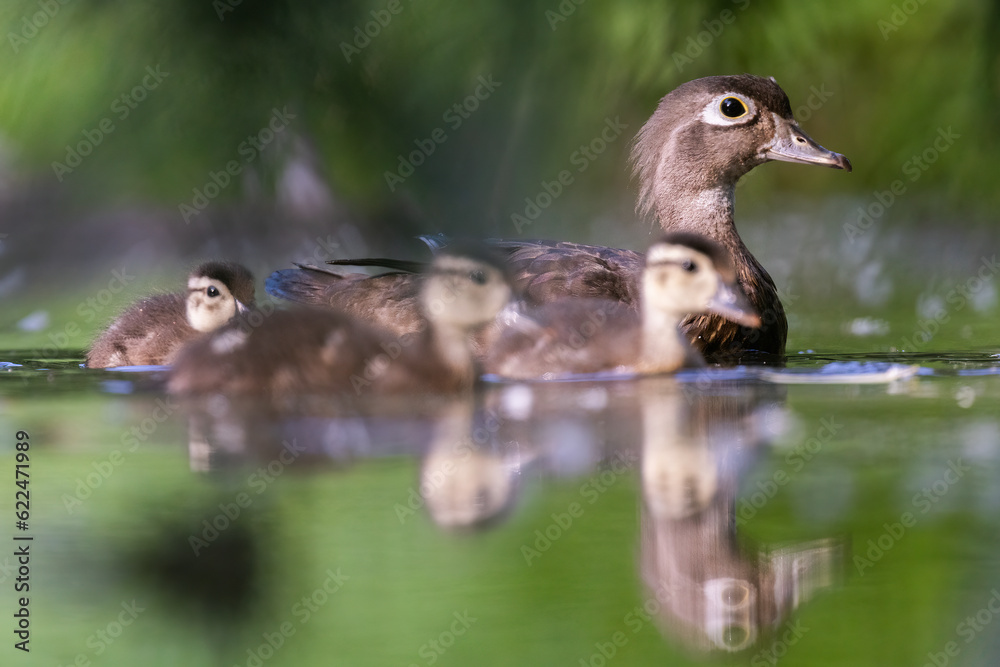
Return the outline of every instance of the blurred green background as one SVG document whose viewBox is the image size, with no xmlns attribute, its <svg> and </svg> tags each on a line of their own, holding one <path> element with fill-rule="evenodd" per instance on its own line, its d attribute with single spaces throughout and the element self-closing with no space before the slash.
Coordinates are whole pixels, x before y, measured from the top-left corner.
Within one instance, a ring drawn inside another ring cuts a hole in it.
<svg viewBox="0 0 1000 667">
<path fill-rule="evenodd" d="M 865 350 L 898 347 L 995 248 L 1000 90 L 999 4 L 984 1 L 807 3 L 773 0 L 608 3 L 547 0 L 469 3 L 401 0 L 365 2 L 190 0 L 159 3 L 27 1 L 3 3 L 0 94 L 0 296 L 9 306 L 0 324 L 2 347 L 50 344 L 48 334 L 76 323 L 68 344 L 83 346 L 115 313 L 147 290 L 173 290 L 195 260 L 218 255 L 243 260 L 262 277 L 290 262 L 369 253 L 420 257 L 417 233 L 439 232 L 569 239 L 642 249 L 649 240 L 649 224 L 637 220 L 627 161 L 629 142 L 663 94 L 685 81 L 704 75 L 745 72 L 775 76 L 787 92 L 801 124 L 820 144 L 851 157 L 854 174 L 778 163 L 753 171 L 738 192 L 737 226 L 791 302 L 791 347 L 829 346 L 863 331 Z M 962 321 L 932 337 L 941 350 L 970 345 L 980 330 L 996 329 L 996 300 L 992 277 L 971 308 L 951 315 Z M 511 222 L 561 169 L 572 169 L 575 179 L 531 225 L 518 230 Z M 87 322 L 74 307 L 105 287 L 122 268 L 135 278 Z M 578 149 L 597 137 L 609 118 L 628 127 L 580 172 Z M 899 178 L 906 190 L 857 237 L 849 228 Z M 809 323 L 832 311 L 836 320 L 809 330 Z M 933 148 L 941 133 L 951 137 L 944 150 Z M 19 325 L 40 308 L 46 315 Z M 934 159 L 915 168 L 914 156 Z"/>
<path fill-rule="evenodd" d="M 391 509 L 416 479 L 418 464 L 409 458 L 363 461 L 348 473 L 287 476 L 242 523 L 262 555 L 254 578 L 253 604 L 203 617 L 183 604 L 189 592 L 214 602 L 212 583 L 170 569 L 176 516 L 205 516 L 232 495 L 226 481 L 191 476 L 184 451 L 185 425 L 170 420 L 75 514 L 61 500 L 152 410 L 156 396 L 114 396 L 117 375 L 74 371 L 79 352 L 121 309 L 144 294 L 178 289 L 188 268 L 208 256 L 243 260 L 262 279 L 290 262 L 367 254 L 421 257 L 414 234 L 439 231 L 517 237 L 512 218 L 614 118 L 628 126 L 522 234 L 642 249 L 652 230 L 636 217 L 627 161 L 629 141 L 665 93 L 692 77 L 743 72 L 776 76 L 806 132 L 854 163 L 853 174 L 786 164 L 765 165 L 748 175 L 738 192 L 737 227 L 778 284 L 790 320 L 789 352 L 996 351 L 1000 313 L 993 269 L 979 275 L 997 251 L 1000 5 L 983 0 L 808 3 L 785 0 L 674 2 L 375 0 L 371 2 L 7 0 L 0 7 L 0 347 L 65 359 L 53 375 L 31 369 L 5 373 L 0 415 L 3 434 L 26 428 L 37 441 L 38 601 L 35 654 L 22 664 L 68 664 L 79 654 L 97 658 L 88 639 L 136 595 L 150 610 L 103 658 L 110 664 L 236 664 L 337 566 L 354 579 L 273 663 L 427 664 L 417 650 L 471 599 L 484 621 L 448 655 L 453 664 L 566 664 L 592 655 L 643 597 L 636 576 L 636 482 L 623 479 L 569 539 L 526 574 L 516 549 L 577 494 L 579 479 L 528 487 L 522 512 L 492 533 L 444 538 L 423 514 L 401 527 Z M 788 407 L 807 424 L 833 414 L 849 423 L 846 434 L 741 533 L 766 545 L 845 534 L 863 549 L 906 509 L 915 490 L 935 480 L 947 458 L 967 456 L 981 468 L 875 569 L 802 611 L 808 638 L 781 664 L 923 664 L 955 637 L 955 624 L 984 605 L 997 581 L 996 386 L 989 378 L 928 378 L 906 393 L 792 390 Z M 619 656 L 620 665 L 653 658 L 673 664 L 686 657 L 649 626 Z M 1000 651 L 992 628 L 963 650 L 964 664 L 993 664 Z M 402 184 L 385 178 L 438 131 L 445 137 Z M 900 178 L 907 188 L 861 235 L 850 228 Z M 945 131 L 958 136 L 924 171 L 905 172 Z M 765 455 L 747 489 L 782 466 L 781 451 Z M 212 565 L 232 576 L 227 550 Z M 65 380 L 67 372 L 79 372 L 86 386 Z M 190 589 L 170 590 L 171 581 L 190 581 Z"/>
</svg>

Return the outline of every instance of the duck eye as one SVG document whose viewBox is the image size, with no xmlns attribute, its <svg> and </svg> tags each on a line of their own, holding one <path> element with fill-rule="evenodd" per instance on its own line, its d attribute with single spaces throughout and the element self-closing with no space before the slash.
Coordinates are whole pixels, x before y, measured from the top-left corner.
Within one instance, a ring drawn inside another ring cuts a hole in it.
<svg viewBox="0 0 1000 667">
<path fill-rule="evenodd" d="M 219 290 L 214 286 L 209 286 L 206 291 L 208 297 L 216 297 L 220 295 Z"/>
<path fill-rule="evenodd" d="M 722 114 L 728 118 L 735 119 L 744 116 L 747 112 L 747 107 L 742 101 L 737 98 L 729 96 L 723 99 L 720 104 L 720 110 Z"/>
<path fill-rule="evenodd" d="M 693 262 L 689 260 L 685 260 L 681 265 L 682 269 L 687 272 L 692 273 L 696 272 L 698 269 L 697 265 Z"/>
<path fill-rule="evenodd" d="M 480 270 L 475 270 L 470 273 L 469 277 L 472 282 L 478 285 L 482 285 L 486 284 L 487 280 L 486 276 L 484 272 Z"/>
</svg>

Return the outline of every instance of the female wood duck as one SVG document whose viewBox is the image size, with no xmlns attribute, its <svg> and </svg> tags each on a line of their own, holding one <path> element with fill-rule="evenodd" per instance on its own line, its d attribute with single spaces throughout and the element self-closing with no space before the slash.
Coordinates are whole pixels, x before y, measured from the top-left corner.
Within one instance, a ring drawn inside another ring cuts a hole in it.
<svg viewBox="0 0 1000 667">
<path fill-rule="evenodd" d="M 280 405 L 288 395 L 340 393 L 359 397 L 371 392 L 427 391 L 445 393 L 470 389 L 478 375 L 469 340 L 472 331 L 493 321 L 512 296 L 509 278 L 503 259 L 485 247 L 458 244 L 437 255 L 423 277 L 419 296 L 420 321 L 411 332 L 396 334 L 341 312 L 322 309 L 276 311 L 255 328 L 237 321 L 184 348 L 173 369 L 167 389 L 176 394 L 224 393 L 228 396 L 260 396 Z M 392 302 L 379 305 L 392 311 Z M 342 279 L 349 284 L 353 278 L 345 275 Z"/>
<path fill-rule="evenodd" d="M 774 160 L 827 166 L 851 171 L 851 164 L 844 156 L 824 149 L 798 128 L 787 96 L 774 80 L 745 74 L 702 78 L 683 84 L 665 96 L 635 139 L 630 160 L 639 183 L 638 212 L 654 216 L 664 231 L 687 231 L 705 235 L 723 246 L 732 256 L 738 283 L 764 321 L 760 329 L 750 329 L 711 313 L 691 317 L 684 323 L 689 339 L 711 361 L 735 364 L 746 350 L 783 355 L 787 331 L 786 318 L 773 281 L 743 243 L 734 225 L 734 196 L 737 180 L 756 166 Z M 530 306 L 567 296 L 618 300 L 630 308 L 637 308 L 643 258 L 634 251 L 564 242 L 508 240 L 493 243 L 507 254 L 516 289 Z M 385 302 L 392 303 L 392 325 L 398 332 L 411 330 L 417 318 L 416 300 L 419 278 L 403 275 L 350 282 L 331 280 L 320 270 L 304 267 L 272 273 L 267 282 L 267 292 L 282 298 L 340 308 L 385 322 L 390 316 L 380 311 Z"/>
<path fill-rule="evenodd" d="M 514 379 L 549 378 L 567 374 L 623 369 L 644 373 L 672 372 L 682 368 L 703 366 L 705 362 L 688 342 L 679 327 L 687 315 L 709 312 L 750 327 L 760 326 L 760 320 L 736 283 L 736 275 L 727 253 L 722 247 L 702 236 L 684 232 L 672 232 L 648 248 L 642 275 L 638 313 L 618 300 L 578 298 L 562 298 L 537 307 L 523 317 L 511 317 L 510 325 L 502 326 L 499 338 L 486 353 L 484 368 L 487 372 Z"/>
<path fill-rule="evenodd" d="M 147 297 L 126 310 L 95 340 L 86 356 L 86 367 L 99 368 L 140 365 L 168 365 L 172 363 L 179 349 L 190 340 L 224 325 L 235 316 L 253 307 L 255 302 L 254 280 L 251 272 L 240 264 L 214 261 L 202 264 L 189 275 L 186 294 L 178 293 Z"/>
</svg>

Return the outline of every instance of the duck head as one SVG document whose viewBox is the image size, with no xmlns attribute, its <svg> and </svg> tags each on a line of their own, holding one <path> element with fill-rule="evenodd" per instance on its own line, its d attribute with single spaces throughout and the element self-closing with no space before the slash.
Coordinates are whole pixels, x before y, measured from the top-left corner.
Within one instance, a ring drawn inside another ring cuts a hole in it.
<svg viewBox="0 0 1000 667">
<path fill-rule="evenodd" d="M 737 180 L 758 165 L 774 160 L 825 166 L 851 171 L 851 164 L 845 156 L 825 149 L 808 136 L 796 122 L 787 96 L 774 79 L 745 75 L 700 78 L 683 84 L 662 98 L 657 109 L 638 134 L 632 146 L 631 160 L 640 188 L 638 210 L 644 214 L 655 214 L 665 227 L 672 221 L 698 219 L 698 209 L 715 208 L 731 217 L 733 193 Z"/>
<path fill-rule="evenodd" d="M 215 331 L 239 313 L 244 313 L 255 304 L 254 280 L 251 272 L 241 265 L 227 262 L 208 262 L 196 268 L 190 275 L 188 281 L 188 294 L 186 308 L 187 320 L 192 328 L 201 332 Z"/>
<path fill-rule="evenodd" d="M 492 321 L 510 300 L 512 295 L 511 280 L 504 261 L 487 248 L 471 243 L 460 242 L 451 245 L 436 256 L 428 271 L 421 293 L 421 304 L 425 317 L 436 326 L 455 330 L 468 331 Z"/>
<path fill-rule="evenodd" d="M 683 232 L 674 232 L 665 236 L 648 249 L 643 277 L 643 310 L 648 319 L 654 321 L 667 320 L 678 322 L 689 314 L 714 313 L 744 326 L 759 327 L 762 321 L 737 284 L 735 271 L 727 252 L 722 247 L 702 236 Z"/>
</svg>

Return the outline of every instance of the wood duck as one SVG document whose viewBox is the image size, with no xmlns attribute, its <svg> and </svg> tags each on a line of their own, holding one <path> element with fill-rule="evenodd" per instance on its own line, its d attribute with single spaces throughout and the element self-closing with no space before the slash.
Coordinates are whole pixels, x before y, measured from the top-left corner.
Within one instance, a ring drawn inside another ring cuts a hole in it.
<svg viewBox="0 0 1000 667">
<path fill-rule="evenodd" d="M 133 305 L 118 317 L 93 343 L 86 356 L 86 366 L 92 368 L 144 365 L 168 365 L 173 362 L 179 349 L 189 341 L 224 325 L 235 316 L 253 307 L 255 302 L 254 279 L 252 273 L 240 264 L 214 261 L 202 264 L 189 275 L 186 294 L 178 293 L 150 296 Z"/>
<path fill-rule="evenodd" d="M 238 320 L 187 347 L 177 359 L 167 386 L 175 394 L 223 393 L 227 395 L 264 397 L 279 405 L 287 395 L 342 393 L 350 397 L 374 393 L 409 391 L 454 392 L 470 388 L 478 376 L 469 341 L 470 332 L 493 321 L 512 296 L 509 277 L 502 258 L 483 246 L 458 244 L 437 255 L 423 276 L 419 297 L 421 320 L 413 330 L 398 334 L 342 312 L 311 308 L 273 312 L 258 327 L 248 327 Z M 390 297 L 383 295 L 380 306 L 391 311 Z M 340 278 L 348 285 L 357 278 L 347 275 Z"/>
<path fill-rule="evenodd" d="M 550 378 L 573 373 L 590 373 L 620 368 L 643 373 L 662 373 L 706 364 L 700 354 L 689 344 L 679 326 L 688 315 L 709 312 L 750 327 L 760 326 L 760 320 L 736 283 L 736 275 L 728 255 L 722 247 L 701 235 L 673 231 L 648 248 L 641 280 L 639 311 L 630 308 L 618 300 L 583 298 L 561 298 L 533 309 L 524 316 L 513 315 L 485 355 L 484 368 L 487 372 L 514 379 Z"/>
<path fill-rule="evenodd" d="M 732 256 L 739 285 L 763 320 L 761 328 L 750 329 L 711 313 L 689 317 L 684 326 L 688 337 L 710 362 L 736 363 L 747 350 L 783 355 L 788 325 L 773 280 L 744 244 L 734 225 L 734 197 L 737 180 L 756 166 L 774 160 L 826 166 L 851 171 L 851 164 L 845 156 L 824 149 L 803 132 L 794 119 L 788 97 L 774 79 L 746 75 L 706 77 L 685 83 L 667 94 L 633 141 L 631 161 L 639 186 L 637 211 L 655 217 L 664 231 L 685 231 L 703 234 L 722 245 Z M 637 309 L 643 263 L 642 255 L 630 250 L 555 241 L 511 240 L 492 242 L 508 256 L 515 288 L 531 306 L 568 296 L 617 300 Z M 396 331 L 409 331 L 415 321 L 419 278 L 403 275 L 350 282 L 329 279 L 322 271 L 301 267 L 272 273 L 267 282 L 268 293 L 291 300 L 336 307 L 383 322 L 391 321 Z M 381 309 L 391 303 L 391 314 Z"/>
</svg>

